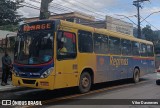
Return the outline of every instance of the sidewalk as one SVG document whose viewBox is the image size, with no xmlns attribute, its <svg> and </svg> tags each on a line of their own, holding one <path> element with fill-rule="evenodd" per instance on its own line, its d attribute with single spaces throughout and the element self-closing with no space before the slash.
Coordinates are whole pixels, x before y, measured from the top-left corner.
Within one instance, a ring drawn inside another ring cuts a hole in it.
<svg viewBox="0 0 160 108">
<path fill-rule="evenodd" d="M 0 81 L 0 92 L 5 91 L 13 90 L 18 89 L 25 88 L 23 87 L 17 87 L 12 85 L 12 82 L 9 78 L 8 83 L 11 85 L 7 85 L 3 86 L 1 84 L 1 78 Z"/>
</svg>

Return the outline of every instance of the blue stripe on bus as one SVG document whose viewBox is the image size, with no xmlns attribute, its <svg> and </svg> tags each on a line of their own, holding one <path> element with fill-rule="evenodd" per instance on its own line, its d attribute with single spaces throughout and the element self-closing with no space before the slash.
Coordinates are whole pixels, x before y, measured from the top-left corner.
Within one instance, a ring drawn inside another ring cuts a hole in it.
<svg viewBox="0 0 160 108">
<path fill-rule="evenodd" d="M 14 65 L 14 69 L 18 72 L 21 73 L 20 76 L 20 77 L 27 78 L 40 78 L 41 75 L 48 69 L 52 67 L 54 67 L 54 63 L 50 63 L 52 64 L 48 64 L 43 66 L 28 66 L 30 65 L 25 66 L 24 64 L 24 66 L 20 66 Z M 39 71 L 28 71 L 29 70 L 30 70 L 34 69 L 33 70 L 37 69 Z M 28 70 L 27 71 L 23 71 L 24 70 L 26 69 Z M 36 74 L 38 75 L 33 75 Z"/>
<path fill-rule="evenodd" d="M 123 79 L 128 78 L 132 78 L 133 76 L 133 72 L 135 67 L 138 66 L 140 68 L 141 74 L 142 75 L 149 73 L 154 72 L 154 60 L 152 59 L 144 59 L 144 58 L 140 60 L 141 59 L 135 59 L 132 57 L 128 57 L 112 56 L 103 56 L 99 55 L 96 57 L 97 61 L 97 67 L 96 65 L 97 69 L 96 75 L 97 73 L 96 78 L 98 80 L 97 82 L 108 81 Z"/>
</svg>

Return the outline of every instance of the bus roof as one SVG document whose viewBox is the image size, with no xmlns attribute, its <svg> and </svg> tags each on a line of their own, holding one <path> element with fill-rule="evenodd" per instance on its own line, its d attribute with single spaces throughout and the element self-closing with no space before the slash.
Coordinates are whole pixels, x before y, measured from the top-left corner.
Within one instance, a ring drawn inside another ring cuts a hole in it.
<svg viewBox="0 0 160 108">
<path fill-rule="evenodd" d="M 34 21 L 26 24 L 29 24 L 41 22 L 56 21 L 60 21 L 60 24 L 67 27 L 70 27 L 82 30 L 84 30 L 97 33 L 106 35 L 106 34 L 110 36 L 116 37 L 129 40 L 134 41 L 140 42 L 153 45 L 153 43 L 149 41 L 141 39 L 139 39 L 131 35 L 129 35 L 122 33 L 113 31 L 106 29 L 102 29 L 91 27 L 88 26 L 75 23 L 62 20 L 41 20 L 37 21 Z M 23 24 L 24 25 L 27 23 Z"/>
<path fill-rule="evenodd" d="M 110 36 L 121 38 L 129 40 L 134 41 L 140 42 L 153 45 L 153 43 L 149 41 L 141 39 L 139 39 L 131 35 L 124 34 L 119 32 L 112 31 L 107 29 L 100 29 L 87 26 L 75 23 L 62 20 L 60 20 L 61 25 L 74 28 L 82 30 L 84 30 L 97 33 L 104 34 L 105 35 L 106 34 Z"/>
</svg>

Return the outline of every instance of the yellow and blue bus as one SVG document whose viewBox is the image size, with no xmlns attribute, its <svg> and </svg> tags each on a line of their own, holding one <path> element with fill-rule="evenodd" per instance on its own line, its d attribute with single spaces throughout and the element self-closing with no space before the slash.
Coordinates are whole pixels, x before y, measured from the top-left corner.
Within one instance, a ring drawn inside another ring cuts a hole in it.
<svg viewBox="0 0 160 108">
<path fill-rule="evenodd" d="M 145 40 L 135 38 L 135 37 L 128 35 L 103 29 L 99 29 L 65 21 L 61 20 L 46 20 L 44 21 L 39 21 L 28 23 L 21 25 L 18 32 L 16 41 L 15 45 L 14 60 L 14 66 L 12 78 L 13 78 L 13 85 L 18 86 L 23 86 L 27 87 L 47 89 L 51 90 L 63 88 L 79 86 L 78 87 L 81 93 L 88 92 L 93 84 L 123 79 L 131 78 L 135 83 L 139 82 L 139 78 L 144 75 L 149 73 L 154 72 L 155 61 L 153 43 Z"/>
</svg>

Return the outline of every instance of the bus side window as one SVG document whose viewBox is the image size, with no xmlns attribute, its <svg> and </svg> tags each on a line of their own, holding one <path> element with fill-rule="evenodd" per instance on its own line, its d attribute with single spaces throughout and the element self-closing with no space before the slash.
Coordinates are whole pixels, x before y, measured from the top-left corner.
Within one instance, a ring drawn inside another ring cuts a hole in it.
<svg viewBox="0 0 160 108">
<path fill-rule="evenodd" d="M 122 54 L 123 55 L 131 55 L 132 54 L 131 51 L 132 53 L 131 46 L 131 41 L 123 39 L 121 40 Z"/>
<path fill-rule="evenodd" d="M 147 53 L 149 57 L 153 57 L 154 55 L 154 53 L 153 46 L 149 45 L 147 45 Z"/>
<path fill-rule="evenodd" d="M 65 32 L 59 31 L 57 37 L 57 59 L 70 59 L 75 58 L 77 53 L 76 52 L 76 37 L 74 33 L 69 32 Z"/>
<path fill-rule="evenodd" d="M 119 54 L 120 56 L 121 52 L 120 39 L 115 37 L 109 37 L 109 53 L 112 54 Z"/>
<path fill-rule="evenodd" d="M 142 43 L 141 44 L 141 51 L 140 49 L 141 56 L 147 56 L 147 45 Z"/>
<path fill-rule="evenodd" d="M 94 52 L 100 54 L 107 54 L 108 52 L 108 37 L 100 34 L 95 33 L 94 36 Z"/>
<path fill-rule="evenodd" d="M 79 52 L 84 53 L 92 53 L 93 51 L 93 46 L 92 33 L 90 32 L 79 30 L 78 33 L 78 44 Z"/>
<path fill-rule="evenodd" d="M 140 56 L 140 44 L 137 42 L 132 41 L 132 52 L 133 56 Z"/>
</svg>

